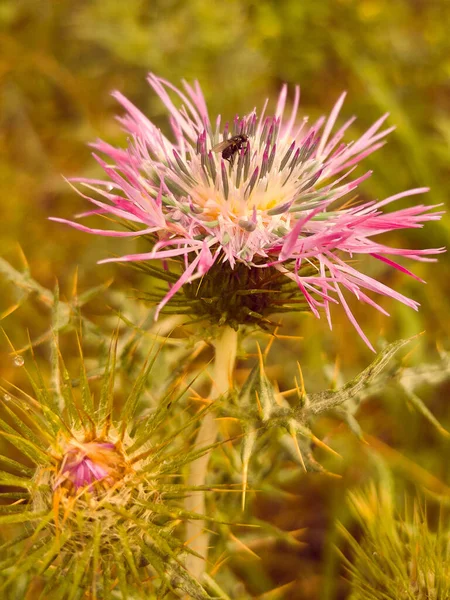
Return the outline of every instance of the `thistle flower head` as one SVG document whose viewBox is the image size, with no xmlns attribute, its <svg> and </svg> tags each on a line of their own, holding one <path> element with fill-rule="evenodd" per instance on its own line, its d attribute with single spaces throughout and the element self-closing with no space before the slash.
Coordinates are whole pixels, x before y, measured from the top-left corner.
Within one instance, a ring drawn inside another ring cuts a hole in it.
<svg viewBox="0 0 450 600">
<path fill-rule="evenodd" d="M 61 364 L 60 394 L 43 386 L 43 378 L 31 379 L 35 397 L 17 390 L 5 392 L 3 409 L 7 420 L 0 419 L 0 435 L 16 448 L 22 459 L 14 460 L 0 453 L 0 463 L 7 468 L 0 472 L 0 481 L 7 504 L 3 507 L 0 524 L 12 528 L 5 544 L 0 546 L 0 594 L 32 589 L 37 582 L 44 587 L 42 597 L 80 597 L 84 594 L 98 598 L 109 597 L 118 580 L 122 597 L 163 597 L 171 590 L 201 600 L 211 597 L 183 565 L 183 558 L 189 550 L 181 538 L 185 520 L 206 517 L 183 510 L 183 499 L 193 490 L 184 483 L 183 469 L 203 451 L 191 447 L 189 440 L 199 418 L 191 417 L 181 423 L 171 418 L 166 405 L 175 403 L 185 390 L 167 390 L 167 396 L 151 412 L 136 419 L 139 402 L 148 381 L 151 366 L 145 364 L 125 402 L 116 403 L 113 397 L 115 368 L 113 357 L 106 368 L 100 399 L 94 401 L 83 366 L 79 382 L 80 394 L 76 393 L 63 363 Z"/>
<path fill-rule="evenodd" d="M 54 219 L 91 233 L 120 237 L 138 235 L 148 237 L 150 244 L 149 251 L 106 260 L 139 262 L 160 259 L 169 264 L 178 263 L 180 270 L 165 277 L 171 286 L 159 303 L 156 315 L 183 286 L 194 313 L 206 316 L 234 326 L 240 323 L 263 322 L 270 313 L 288 309 L 310 310 L 317 316 L 324 310 L 331 327 L 330 303 L 341 304 L 363 339 L 370 345 L 349 308 L 343 292 L 348 291 L 359 299 L 385 312 L 366 292 L 374 292 L 394 298 L 414 309 L 418 307 L 417 303 L 359 270 L 353 263 L 355 256 L 367 255 L 407 274 L 413 275 L 390 257 L 403 256 L 418 260 L 430 260 L 429 255 L 443 250 L 392 248 L 377 240 L 380 234 L 395 230 L 421 227 L 427 221 L 440 219 L 440 213 L 430 211 L 436 207 L 419 204 L 385 214 L 384 208 L 398 199 L 426 192 L 426 188 L 408 190 L 379 201 L 353 203 L 342 200 L 372 173 L 368 172 L 355 177 L 353 171 L 361 160 L 382 146 L 392 128 L 382 129 L 386 115 L 380 118 L 357 140 L 345 143 L 342 138 L 354 119 L 335 127 L 345 94 L 340 97 L 329 116 L 310 124 L 307 118 L 297 120 L 300 94 L 297 86 L 291 110 L 286 112 L 287 87 L 283 85 L 274 115 L 266 116 L 266 103 L 259 114 L 255 109 L 245 116 L 223 124 L 220 116 L 211 122 L 200 87 L 183 82 L 182 90 L 151 74 L 148 81 L 168 110 L 174 137 L 172 142 L 119 92 L 114 94 L 127 113 L 119 120 L 130 136 L 127 149 L 117 149 L 102 141 L 95 143 L 94 148 L 108 157 L 109 163 L 95 155 L 109 180 L 75 179 L 81 186 L 80 193 L 95 205 L 95 209 L 83 215 L 101 214 L 114 217 L 132 231 L 118 231 L 95 229 L 64 219 Z"/>
<path fill-rule="evenodd" d="M 67 443 L 62 456 L 54 485 L 54 489 L 61 487 L 77 492 L 81 489 L 95 490 L 96 486 L 110 487 L 121 478 L 126 470 L 126 461 L 116 444 L 108 441 L 97 441 L 80 442 L 73 440 Z"/>
</svg>

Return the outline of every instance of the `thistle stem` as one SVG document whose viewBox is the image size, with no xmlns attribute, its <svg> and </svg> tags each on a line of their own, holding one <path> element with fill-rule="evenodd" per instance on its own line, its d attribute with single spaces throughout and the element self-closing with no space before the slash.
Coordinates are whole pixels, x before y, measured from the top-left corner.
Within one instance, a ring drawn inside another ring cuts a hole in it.
<svg viewBox="0 0 450 600">
<path fill-rule="evenodd" d="M 238 335 L 235 330 L 227 326 L 222 329 L 220 337 L 215 341 L 215 356 L 211 394 L 213 400 L 227 393 L 232 386 L 232 377 L 236 356 Z M 186 561 L 186 566 L 192 576 L 200 579 L 206 568 L 206 562 L 208 550 L 209 535 L 205 528 L 205 523 L 199 520 L 187 522 L 186 535 L 190 548 L 200 555 L 199 557 L 189 554 Z M 208 412 L 202 422 L 195 443 L 195 448 L 198 449 L 213 444 L 216 440 L 218 433 L 218 427 L 213 412 Z M 211 451 L 210 450 L 192 463 L 187 485 L 191 487 L 205 485 Z M 199 491 L 190 493 L 185 502 L 186 510 L 205 515 L 205 492 Z"/>
</svg>

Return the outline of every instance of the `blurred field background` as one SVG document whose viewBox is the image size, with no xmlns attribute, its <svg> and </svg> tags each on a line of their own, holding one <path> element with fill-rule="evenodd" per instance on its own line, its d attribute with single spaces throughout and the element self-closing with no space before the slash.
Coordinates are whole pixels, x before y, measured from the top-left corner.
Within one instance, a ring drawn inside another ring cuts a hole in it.
<svg viewBox="0 0 450 600">
<path fill-rule="evenodd" d="M 448 203 L 450 143 L 450 4 L 444 0 L 284 0 L 251 0 L 212 2 L 201 0 L 0 0 L 0 186 L 1 192 L 0 255 L 21 270 L 20 244 L 34 279 L 50 290 L 58 279 L 62 296 L 69 298 L 76 269 L 80 292 L 114 279 L 111 289 L 124 290 L 148 285 L 138 273 L 112 265 L 95 265 L 103 257 L 135 251 L 137 242 L 90 236 L 47 220 L 48 215 L 66 217 L 86 209 L 86 203 L 70 189 L 62 176 L 100 176 L 100 169 L 91 157 L 87 143 L 99 137 L 119 146 L 127 142 L 114 117 L 120 110 L 109 93 L 118 88 L 167 133 L 166 113 L 145 81 L 150 70 L 178 85 L 181 78 L 200 81 L 213 117 L 218 113 L 230 118 L 260 106 L 266 96 L 274 103 L 282 82 L 302 85 L 301 112 L 314 118 L 329 112 L 342 90 L 349 91 L 340 121 L 358 115 L 350 135 L 359 135 L 384 112 L 390 112 L 389 124 L 398 126 L 385 147 L 364 161 L 364 169 L 373 168 L 375 174 L 360 187 L 363 198 L 383 198 L 408 188 L 431 186 L 423 201 L 431 204 Z M 371 478 L 371 457 L 348 431 L 332 421 L 317 424 L 317 431 L 343 455 L 343 463 L 329 465 L 342 479 L 296 473 L 285 484 L 285 495 L 267 493 L 257 504 L 262 516 L 287 529 L 308 528 L 303 538 L 307 545 L 295 553 L 277 547 L 261 560 L 237 560 L 234 567 L 252 598 L 295 579 L 295 587 L 275 597 L 336 599 L 346 597 L 346 584 L 337 577 L 340 568 L 332 548 L 336 540 L 333 519 L 345 518 L 344 498 L 346 490 Z M 428 282 L 425 286 L 376 264 L 367 270 L 422 304 L 419 314 L 391 301 L 380 301 L 392 315 L 389 319 L 371 309 L 353 304 L 356 316 L 374 345 L 425 332 L 412 346 L 407 365 L 437 364 L 440 350 L 448 349 L 450 280 L 450 259 L 447 253 L 436 263 L 416 263 L 411 269 Z M 407 403 L 397 389 L 387 389 L 362 407 L 358 415 L 364 431 L 380 440 L 377 449 L 398 477 L 400 495 L 430 482 L 430 476 L 450 486 L 449 441 Z M 288 389 L 300 360 L 308 390 L 324 389 L 334 380 L 344 382 L 370 363 L 372 356 L 340 310 L 334 310 L 334 332 L 329 332 L 326 322 L 306 316 L 285 318 L 285 332 L 303 337 L 299 340 L 277 340 L 270 355 L 270 374 Z M 17 349 L 41 335 L 49 327 L 49 310 L 31 299 L 1 322 Z M 408 247 L 449 247 L 449 217 L 418 230 L 390 235 L 391 244 Z M 421 398 L 445 428 L 450 428 L 449 383 L 421 389 Z M 0 375 L 20 385 L 22 375 L 12 362 L 6 341 L 0 343 Z M 6 313 L 17 300 L 13 287 L 1 281 L 0 314 Z M 94 322 L 107 314 L 107 306 L 99 298 L 85 309 Z M 49 352 L 44 345 L 37 350 L 38 358 L 44 365 Z"/>
</svg>

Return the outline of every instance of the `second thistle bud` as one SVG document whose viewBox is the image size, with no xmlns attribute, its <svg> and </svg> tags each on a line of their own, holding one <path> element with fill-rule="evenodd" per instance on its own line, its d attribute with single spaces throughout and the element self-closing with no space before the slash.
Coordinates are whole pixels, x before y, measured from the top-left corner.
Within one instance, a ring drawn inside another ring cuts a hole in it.
<svg viewBox="0 0 450 600">
<path fill-rule="evenodd" d="M 142 591 L 146 597 L 164 597 L 170 588 L 197 600 L 207 600 L 209 596 L 201 584 L 184 566 L 187 548 L 182 538 L 183 521 L 193 516 L 183 511 L 182 504 L 187 492 L 182 473 L 184 465 L 198 456 L 198 450 L 190 451 L 185 436 L 180 434 L 167 407 L 167 398 L 146 415 L 139 413 L 139 426 L 136 426 L 136 409 L 148 382 L 152 363 L 146 363 L 136 377 L 134 385 L 125 399 L 118 406 L 113 398 L 115 370 L 106 367 L 101 396 L 96 402 L 89 389 L 89 381 L 83 364 L 80 377 L 82 402 L 78 403 L 70 377 L 62 376 L 60 402 L 52 402 L 52 391 L 34 384 L 36 399 L 26 394 L 14 397 L 10 393 L 6 409 L 17 430 L 4 422 L 0 423 L 0 429 L 32 463 L 33 467 L 3 457 L 20 475 L 5 473 L 2 482 L 24 491 L 11 492 L 13 500 L 5 509 L 8 524 L 21 527 L 17 544 L 0 547 L 0 562 L 15 595 L 34 597 L 34 586 L 45 586 L 43 597 L 79 598 L 84 597 L 109 598 L 118 584 L 121 597 L 133 597 Z M 25 411 L 29 419 L 25 425 L 18 417 Z M 59 373 L 67 374 L 65 365 L 61 363 Z"/>
<path fill-rule="evenodd" d="M 70 492 L 75 493 L 84 488 L 94 492 L 110 488 L 123 477 L 126 471 L 130 469 L 123 453 L 116 444 L 110 441 L 98 440 L 83 442 L 72 440 L 65 447 L 63 456 L 53 484 L 53 489 L 64 488 Z"/>
</svg>

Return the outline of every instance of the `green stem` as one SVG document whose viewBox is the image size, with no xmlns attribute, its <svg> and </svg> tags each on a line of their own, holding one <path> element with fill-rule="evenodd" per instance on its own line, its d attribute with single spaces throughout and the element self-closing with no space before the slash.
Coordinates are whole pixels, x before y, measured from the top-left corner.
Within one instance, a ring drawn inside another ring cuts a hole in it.
<svg viewBox="0 0 450 600">
<path fill-rule="evenodd" d="M 238 335 L 236 331 L 228 326 L 222 329 L 220 337 L 215 341 L 215 356 L 211 394 L 211 398 L 215 399 L 227 393 L 232 386 L 232 378 L 236 356 Z M 201 556 L 188 555 L 186 565 L 192 576 L 200 579 L 205 570 L 208 550 L 209 535 L 205 528 L 204 521 L 188 521 L 186 529 L 186 538 L 189 543 L 189 547 Z M 207 413 L 201 424 L 195 443 L 195 448 L 199 449 L 215 443 L 218 433 L 218 426 L 212 411 Z M 192 463 L 187 486 L 201 486 L 205 485 L 210 455 L 210 450 Z M 186 510 L 205 515 L 205 495 L 204 491 L 192 492 L 186 499 L 185 504 Z"/>
</svg>

